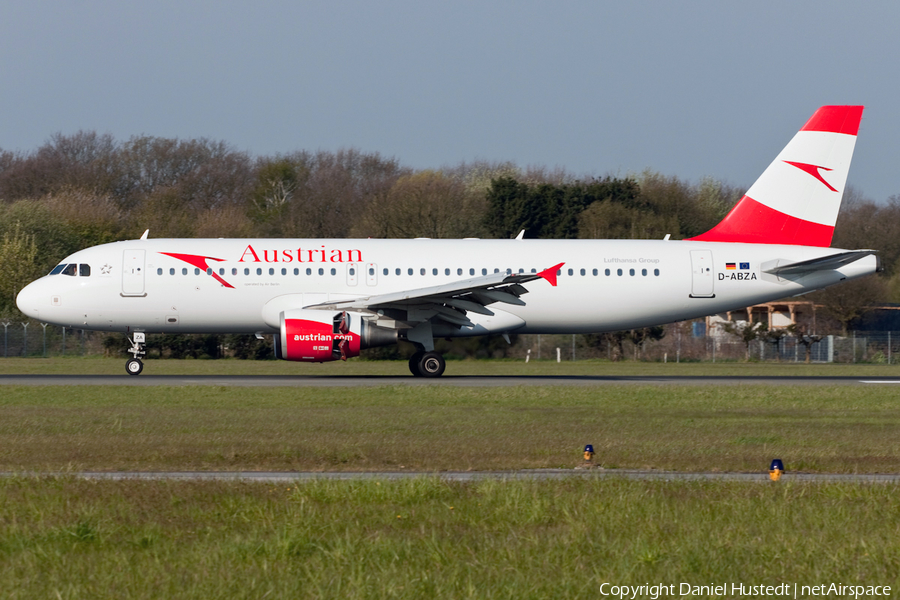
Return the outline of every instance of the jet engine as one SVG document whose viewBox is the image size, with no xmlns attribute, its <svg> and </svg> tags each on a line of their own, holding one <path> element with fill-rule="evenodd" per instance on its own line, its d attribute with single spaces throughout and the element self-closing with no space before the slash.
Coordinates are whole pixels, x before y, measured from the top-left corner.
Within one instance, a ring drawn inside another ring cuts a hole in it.
<svg viewBox="0 0 900 600">
<path fill-rule="evenodd" d="M 275 336 L 275 353 L 277 358 L 290 361 L 313 362 L 322 362 L 347 359 L 358 355 L 362 349 L 379 346 L 389 345 L 397 342 L 397 331 L 377 327 L 364 320 L 360 314 L 343 311 L 335 313 L 329 311 L 306 309 L 291 309 L 281 313 L 280 334 Z"/>
</svg>

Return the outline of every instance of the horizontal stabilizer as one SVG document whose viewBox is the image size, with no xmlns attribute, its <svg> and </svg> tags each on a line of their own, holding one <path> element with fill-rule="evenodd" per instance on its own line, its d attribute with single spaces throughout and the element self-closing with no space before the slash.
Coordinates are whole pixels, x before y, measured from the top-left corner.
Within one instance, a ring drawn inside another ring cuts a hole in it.
<svg viewBox="0 0 900 600">
<path fill-rule="evenodd" d="M 855 250 L 841 253 L 786 265 L 782 265 L 763 271 L 778 276 L 797 275 L 820 271 L 834 270 L 868 256 L 877 253 L 873 250 Z"/>
</svg>

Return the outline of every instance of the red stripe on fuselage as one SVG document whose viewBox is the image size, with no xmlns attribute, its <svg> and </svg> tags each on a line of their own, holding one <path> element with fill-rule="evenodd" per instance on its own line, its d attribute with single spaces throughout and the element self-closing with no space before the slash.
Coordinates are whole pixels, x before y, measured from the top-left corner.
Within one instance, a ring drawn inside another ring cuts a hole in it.
<svg viewBox="0 0 900 600">
<path fill-rule="evenodd" d="M 691 238 L 687 241 L 751 243 L 797 245 L 825 247 L 830 246 L 833 235 L 834 227 L 804 220 L 779 212 L 748 197 L 744 196 L 731 212 L 716 226 L 702 235 Z"/>
<path fill-rule="evenodd" d="M 803 127 L 800 131 L 815 131 L 839 133 L 857 136 L 864 106 L 824 106 L 819 108 Z"/>
</svg>

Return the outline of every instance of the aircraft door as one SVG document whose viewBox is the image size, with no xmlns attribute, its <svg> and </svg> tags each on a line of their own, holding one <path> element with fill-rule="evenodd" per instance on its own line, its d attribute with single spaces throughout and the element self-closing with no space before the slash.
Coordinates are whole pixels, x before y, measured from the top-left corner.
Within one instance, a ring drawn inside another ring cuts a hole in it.
<svg viewBox="0 0 900 600">
<path fill-rule="evenodd" d="M 123 254 L 122 287 L 122 296 L 145 296 L 145 250 L 125 250 Z"/>
<path fill-rule="evenodd" d="M 347 265 L 347 286 L 356 286 L 358 281 L 358 274 L 360 265 L 356 263 L 351 263 Z"/>
<path fill-rule="evenodd" d="M 377 265 L 373 263 L 366 264 L 366 281 L 367 285 L 372 286 L 377 285 Z"/>
<path fill-rule="evenodd" d="M 691 250 L 692 279 L 692 285 L 690 297 L 695 298 L 710 298 L 715 297 L 714 290 L 714 276 L 712 252 L 709 250 Z"/>
</svg>

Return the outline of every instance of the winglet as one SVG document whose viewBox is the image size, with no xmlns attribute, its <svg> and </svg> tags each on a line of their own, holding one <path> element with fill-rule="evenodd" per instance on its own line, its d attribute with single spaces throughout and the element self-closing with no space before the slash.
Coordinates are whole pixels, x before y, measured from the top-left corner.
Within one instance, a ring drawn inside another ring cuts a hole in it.
<svg viewBox="0 0 900 600">
<path fill-rule="evenodd" d="M 557 286 L 557 274 L 559 270 L 565 263 L 564 262 L 556 265 L 540 272 L 536 274 L 545 279 L 553 286 Z"/>
</svg>

